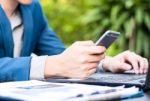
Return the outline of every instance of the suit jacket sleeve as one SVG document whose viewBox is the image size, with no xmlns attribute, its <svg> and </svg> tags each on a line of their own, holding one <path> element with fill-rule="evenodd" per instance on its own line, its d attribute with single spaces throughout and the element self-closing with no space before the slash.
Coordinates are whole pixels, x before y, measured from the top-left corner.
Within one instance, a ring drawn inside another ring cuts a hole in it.
<svg viewBox="0 0 150 101">
<path fill-rule="evenodd" d="M 37 9 L 33 10 L 34 21 L 35 19 L 34 24 L 35 26 L 38 25 L 37 29 L 39 29 L 38 32 L 39 32 L 38 35 L 35 35 L 35 37 L 37 37 L 36 41 L 37 41 L 34 49 L 31 53 L 33 52 L 37 54 L 38 55 L 55 55 L 60 53 L 65 50 L 64 46 L 53 31 L 49 28 L 46 20 L 44 16 L 43 15 L 41 8 L 38 2 L 36 2 L 34 8 L 36 8 Z M 0 58 L 0 82 L 7 81 L 16 81 L 25 80 L 29 80 L 30 70 L 31 61 L 31 57 L 21 57 L 17 58 L 3 57 L 5 58 Z M 33 33 L 35 34 L 37 33 Z"/>
<path fill-rule="evenodd" d="M 36 53 L 38 55 L 55 55 L 61 53 L 65 49 L 63 44 L 59 39 L 57 36 L 48 25 L 47 20 L 44 15 L 41 8 L 40 4 L 37 2 L 35 6 L 36 10 L 35 11 L 39 12 L 35 14 L 38 14 L 38 19 L 34 22 L 40 21 L 38 22 L 39 24 L 40 22 L 40 27 L 39 27 L 41 30 L 40 36 L 35 48 L 34 53 Z"/>
<path fill-rule="evenodd" d="M 30 68 L 30 64 L 31 58 L 29 57 L 24 57 L 14 58 L 6 57 L 4 58 L 0 58 L 0 82 L 7 81 L 13 81 L 28 80 L 29 78 Z"/>
</svg>

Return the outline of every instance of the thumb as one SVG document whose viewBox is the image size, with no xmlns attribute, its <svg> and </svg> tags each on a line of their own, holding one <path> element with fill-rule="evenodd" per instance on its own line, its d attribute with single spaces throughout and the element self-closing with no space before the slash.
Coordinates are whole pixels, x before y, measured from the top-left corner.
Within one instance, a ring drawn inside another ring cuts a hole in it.
<svg viewBox="0 0 150 101">
<path fill-rule="evenodd" d="M 90 46 L 95 45 L 93 41 L 89 40 L 90 41 L 78 41 L 73 44 L 78 45 Z"/>
<path fill-rule="evenodd" d="M 130 65 L 126 63 L 118 63 L 118 66 L 116 66 L 117 70 L 116 68 L 116 72 L 122 72 L 127 71 L 132 69 L 131 65 Z"/>
</svg>

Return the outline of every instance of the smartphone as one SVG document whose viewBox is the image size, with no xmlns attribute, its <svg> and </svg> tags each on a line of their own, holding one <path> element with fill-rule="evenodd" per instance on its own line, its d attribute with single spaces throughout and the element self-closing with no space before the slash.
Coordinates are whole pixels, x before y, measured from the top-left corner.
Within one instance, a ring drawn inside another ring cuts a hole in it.
<svg viewBox="0 0 150 101">
<path fill-rule="evenodd" d="M 97 45 L 101 45 L 105 47 L 106 49 L 119 37 L 120 33 L 121 32 L 117 32 L 109 30 L 105 32 L 98 40 L 95 44 Z"/>
</svg>

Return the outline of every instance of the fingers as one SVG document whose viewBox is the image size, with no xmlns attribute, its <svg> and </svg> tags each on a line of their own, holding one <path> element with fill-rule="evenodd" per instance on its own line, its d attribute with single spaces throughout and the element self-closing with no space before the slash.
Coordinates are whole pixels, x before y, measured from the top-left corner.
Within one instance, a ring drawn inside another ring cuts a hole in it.
<svg viewBox="0 0 150 101">
<path fill-rule="evenodd" d="M 148 69 L 148 60 L 139 56 L 136 57 L 140 60 L 138 60 L 139 64 L 139 73 L 142 74 L 147 73 Z"/>
<path fill-rule="evenodd" d="M 132 66 L 136 74 L 143 74 L 147 72 L 148 68 L 148 63 L 147 59 L 143 58 L 140 56 L 132 52 L 128 51 L 127 53 L 126 51 L 125 57 L 127 62 L 129 62 Z"/>
<path fill-rule="evenodd" d="M 139 67 L 139 74 L 144 74 L 145 66 L 145 61 L 142 57 L 138 56 L 137 56 Z"/>
<path fill-rule="evenodd" d="M 138 61 L 136 57 L 135 59 L 135 54 L 134 54 L 130 52 L 128 52 L 125 57 L 127 62 L 129 62 L 132 66 L 136 74 L 139 74 L 139 70 Z"/>
<path fill-rule="evenodd" d="M 82 67 L 82 71 L 81 69 L 82 72 L 80 76 L 78 74 L 79 77 L 77 78 L 84 79 L 88 77 L 92 74 L 96 72 L 96 69 L 98 65 L 97 63 L 91 63 L 89 64 L 87 66 L 87 64 L 83 66 Z"/>
<path fill-rule="evenodd" d="M 75 46 L 79 46 L 76 48 L 80 48 L 78 49 L 80 50 L 84 53 L 82 54 L 103 54 L 106 50 L 107 49 L 103 46 L 94 46 L 96 45 L 92 42 L 94 41 L 78 41 L 74 43 Z"/>
<path fill-rule="evenodd" d="M 132 66 L 126 63 L 121 63 L 123 62 L 116 61 L 114 64 L 114 68 L 113 66 L 111 71 L 114 72 L 122 72 L 127 71 L 132 69 Z"/>
<path fill-rule="evenodd" d="M 94 46 L 95 45 L 93 41 L 89 40 L 90 41 L 77 41 L 73 44 L 76 45 L 82 45 L 89 46 L 93 45 Z"/>
<path fill-rule="evenodd" d="M 87 71 L 88 71 L 92 69 L 96 69 L 98 65 L 98 63 L 87 63 L 89 64 L 84 64 L 86 65 L 82 66 L 82 70 Z"/>
<path fill-rule="evenodd" d="M 144 73 L 147 73 L 148 71 L 148 67 L 149 69 L 148 64 L 148 60 L 144 58 L 144 67 L 145 65 Z"/>
<path fill-rule="evenodd" d="M 98 63 L 91 63 L 83 65 L 81 69 L 82 69 L 83 73 L 82 71 L 82 77 L 80 78 L 85 78 L 90 76 L 92 74 L 96 72 L 96 69 L 98 65 Z"/>
<path fill-rule="evenodd" d="M 99 63 L 99 61 L 103 59 L 104 57 L 105 59 L 105 54 L 101 54 L 103 55 L 88 55 L 87 57 L 87 61 L 85 62 L 91 63 L 95 63 L 93 62 L 98 63 Z"/>
<path fill-rule="evenodd" d="M 86 74 L 85 72 L 85 76 L 84 74 L 82 78 L 84 79 L 88 77 L 96 72 L 96 68 L 92 68 L 94 69 L 90 69 Z"/>
<path fill-rule="evenodd" d="M 134 53 L 133 54 L 135 58 L 136 60 L 137 58 L 138 68 L 138 73 L 136 74 L 142 74 L 147 73 L 148 69 L 148 63 L 147 59 L 144 58 Z"/>
<path fill-rule="evenodd" d="M 101 46 L 95 46 L 95 44 L 91 41 L 83 41 L 81 42 L 76 42 L 68 48 L 62 53 L 59 55 L 60 61 L 59 65 L 61 65 L 63 73 L 59 73 L 59 75 L 66 77 L 77 78 L 87 77 L 88 76 L 95 72 L 99 62 L 103 57 L 104 59 L 105 53 L 104 55 L 105 49 L 105 48 Z"/>
<path fill-rule="evenodd" d="M 96 72 L 96 68 L 89 70 L 88 75 L 89 76 L 95 73 Z"/>
<path fill-rule="evenodd" d="M 102 46 L 89 46 L 91 47 L 87 47 L 86 52 L 90 54 L 103 54 L 106 50 L 106 48 Z"/>
</svg>

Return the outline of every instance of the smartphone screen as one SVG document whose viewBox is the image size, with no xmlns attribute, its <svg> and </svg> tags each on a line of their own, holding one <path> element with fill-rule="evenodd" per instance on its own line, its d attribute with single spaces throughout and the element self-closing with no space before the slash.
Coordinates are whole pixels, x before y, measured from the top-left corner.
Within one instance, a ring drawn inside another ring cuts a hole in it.
<svg viewBox="0 0 150 101">
<path fill-rule="evenodd" d="M 117 39 L 120 34 L 120 32 L 110 31 L 111 30 L 107 31 L 99 38 L 99 40 L 94 44 L 99 45 L 105 46 L 105 48 L 107 48 Z"/>
</svg>

